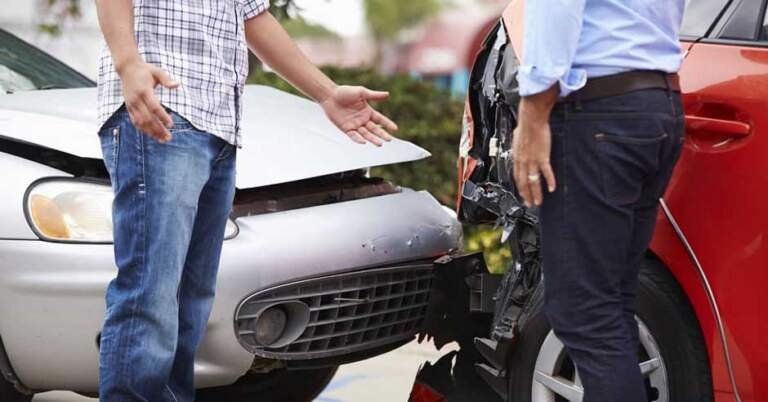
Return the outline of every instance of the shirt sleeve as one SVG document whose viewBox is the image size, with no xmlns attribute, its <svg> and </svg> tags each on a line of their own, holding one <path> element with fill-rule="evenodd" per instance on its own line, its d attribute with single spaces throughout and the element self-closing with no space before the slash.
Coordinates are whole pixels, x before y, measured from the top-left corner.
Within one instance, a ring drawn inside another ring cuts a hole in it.
<svg viewBox="0 0 768 402">
<path fill-rule="evenodd" d="M 243 0 L 244 12 L 244 21 L 255 17 L 268 10 L 270 6 L 270 0 Z"/>
<path fill-rule="evenodd" d="M 587 74 L 585 70 L 571 67 L 579 43 L 586 0 L 528 0 L 525 4 L 525 12 L 523 32 L 523 56 L 518 75 L 518 79 L 521 96 L 531 96 L 545 91 L 556 83 L 560 83 L 560 96 L 565 97 L 570 93 L 581 88 L 586 84 Z"/>
</svg>

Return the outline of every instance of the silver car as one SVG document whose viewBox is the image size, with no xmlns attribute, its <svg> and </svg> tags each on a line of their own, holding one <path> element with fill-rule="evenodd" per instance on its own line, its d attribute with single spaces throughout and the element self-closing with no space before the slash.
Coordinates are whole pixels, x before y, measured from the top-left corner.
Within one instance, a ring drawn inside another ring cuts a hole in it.
<svg viewBox="0 0 768 402">
<path fill-rule="evenodd" d="M 320 108 L 311 102 L 267 87 L 249 86 L 244 96 L 246 145 L 238 156 L 237 193 L 224 244 L 216 301 L 196 363 L 196 384 L 202 388 L 199 400 L 309 401 L 324 388 L 339 365 L 382 354 L 409 342 L 421 327 L 429 299 L 434 259 L 459 250 L 463 232 L 453 213 L 426 192 L 402 188 L 367 174 L 370 167 L 428 158 L 428 152 L 408 142 L 394 141 L 380 149 L 354 144 L 327 122 Z M 104 295 L 107 284 L 116 273 L 111 242 L 111 192 L 95 127 L 96 91 L 93 82 L 39 50 L 0 30 L 0 222 L 0 402 L 29 401 L 33 393 L 51 390 L 68 390 L 94 396 L 98 388 L 98 340 L 104 312 Z"/>
</svg>

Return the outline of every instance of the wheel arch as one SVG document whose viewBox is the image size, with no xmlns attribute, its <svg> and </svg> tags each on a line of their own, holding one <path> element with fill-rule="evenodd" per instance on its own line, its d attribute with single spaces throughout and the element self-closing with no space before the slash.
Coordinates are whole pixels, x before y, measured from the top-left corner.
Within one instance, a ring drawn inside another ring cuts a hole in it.
<svg viewBox="0 0 768 402">
<path fill-rule="evenodd" d="M 712 294 L 708 292 L 708 280 L 705 272 L 698 264 L 694 252 L 689 246 L 683 234 L 680 230 L 666 204 L 662 201 L 662 210 L 658 217 L 656 230 L 648 251 L 647 256 L 657 261 L 670 272 L 680 286 L 693 311 L 698 322 L 705 341 L 707 352 L 709 356 L 714 391 L 734 393 L 735 389 L 735 380 L 724 344 L 724 329 L 721 317 L 717 313 L 717 303 Z"/>
</svg>

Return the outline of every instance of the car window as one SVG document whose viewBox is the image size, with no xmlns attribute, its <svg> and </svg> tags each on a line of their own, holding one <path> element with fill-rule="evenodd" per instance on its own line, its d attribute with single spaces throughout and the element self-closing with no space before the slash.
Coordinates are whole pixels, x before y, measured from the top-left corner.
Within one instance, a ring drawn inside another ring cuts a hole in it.
<svg viewBox="0 0 768 402">
<path fill-rule="evenodd" d="M 722 11 L 728 4 L 730 0 L 687 0 L 685 13 L 681 31 L 682 37 L 691 37 L 698 38 L 706 35 Z"/>
<path fill-rule="evenodd" d="M 763 0 L 738 0 L 732 8 L 733 12 L 729 13 L 722 22 L 717 25 L 722 25 L 717 34 L 717 38 L 741 41 L 754 41 L 759 38 L 762 18 Z"/>
<path fill-rule="evenodd" d="M 95 85 L 91 80 L 49 55 L 19 39 L 6 31 L 0 30 L 0 92 L 6 92 L 47 89 L 91 87 Z"/>
</svg>

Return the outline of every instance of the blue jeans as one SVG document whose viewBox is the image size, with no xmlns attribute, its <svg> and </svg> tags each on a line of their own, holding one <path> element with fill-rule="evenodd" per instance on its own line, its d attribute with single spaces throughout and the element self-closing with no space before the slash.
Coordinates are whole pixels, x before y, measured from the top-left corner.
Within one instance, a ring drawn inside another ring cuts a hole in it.
<svg viewBox="0 0 768 402">
<path fill-rule="evenodd" d="M 110 118 L 99 133 L 104 159 L 115 195 L 113 206 L 114 246 L 117 275 L 108 286 L 106 297 L 106 316 L 100 340 L 100 400 L 108 402 L 158 401 L 194 401 L 194 358 L 206 326 L 214 298 L 216 278 L 225 228 L 234 197 L 236 149 L 217 137 L 197 130 L 186 120 L 173 112 L 173 139 L 164 145 L 141 133 L 132 124 L 126 111 L 120 110 Z"/>
<path fill-rule="evenodd" d="M 640 265 L 654 232 L 659 200 L 664 193 L 680 154 L 684 131 L 684 117 L 679 93 L 663 90 L 643 90 L 597 100 L 559 104 L 552 113 L 552 164 L 558 183 L 557 191 L 545 195 L 540 213 L 541 223 L 543 269 L 545 280 L 545 312 L 554 331 L 576 364 L 585 389 L 584 402 L 648 402 L 638 363 L 638 327 L 635 317 L 636 290 Z"/>
</svg>

